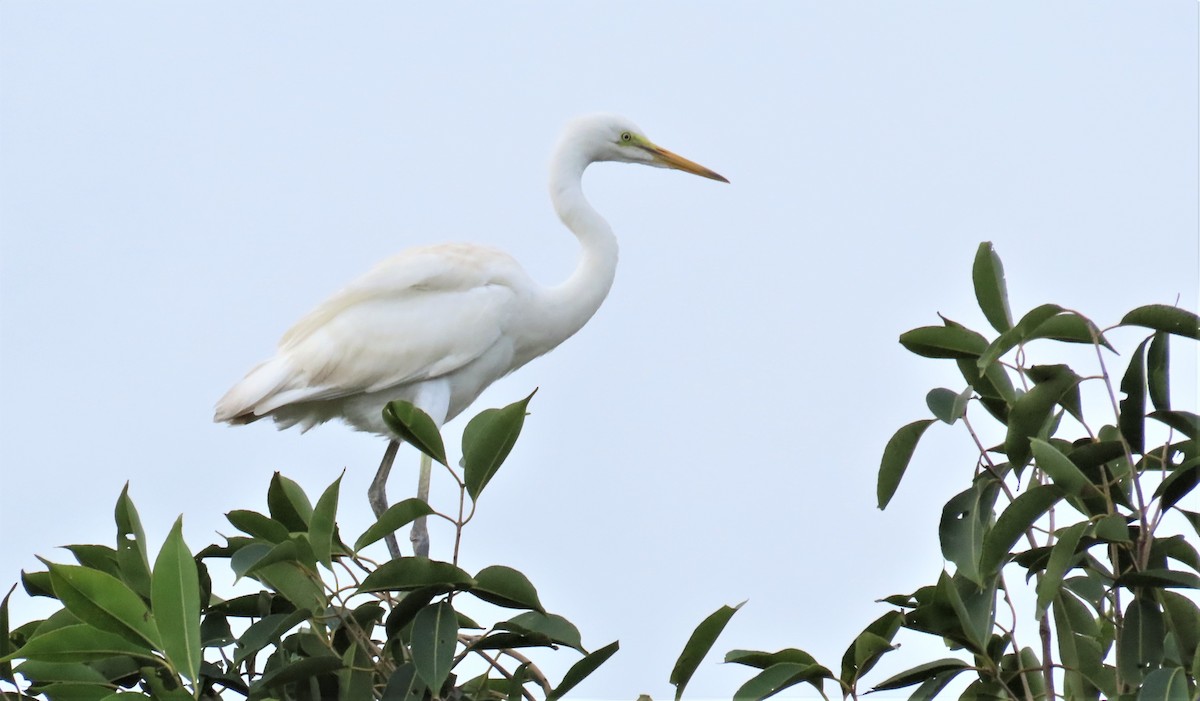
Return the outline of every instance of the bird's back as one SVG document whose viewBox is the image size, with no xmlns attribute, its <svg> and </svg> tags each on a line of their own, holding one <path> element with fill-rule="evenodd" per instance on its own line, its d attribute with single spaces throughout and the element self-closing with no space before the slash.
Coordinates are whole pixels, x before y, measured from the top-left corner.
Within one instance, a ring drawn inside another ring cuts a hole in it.
<svg viewBox="0 0 1200 701">
<path fill-rule="evenodd" d="M 462 244 L 448 244 L 414 249 L 385 260 L 313 310 L 284 334 L 274 357 L 254 368 L 217 403 L 215 421 L 237 424 L 272 415 L 282 427 L 298 424 L 305 428 L 340 416 L 359 429 L 384 433 L 377 411 L 391 398 L 401 398 L 416 385 L 465 372 L 455 403 L 468 403 L 490 382 L 512 370 L 513 324 L 524 291 L 532 286 L 527 276 L 511 256 L 494 249 Z"/>
</svg>

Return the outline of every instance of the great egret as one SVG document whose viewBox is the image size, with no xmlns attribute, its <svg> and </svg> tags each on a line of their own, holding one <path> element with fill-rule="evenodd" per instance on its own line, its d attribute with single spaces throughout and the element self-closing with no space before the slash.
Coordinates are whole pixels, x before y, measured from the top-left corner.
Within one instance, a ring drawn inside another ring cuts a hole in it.
<svg viewBox="0 0 1200 701">
<path fill-rule="evenodd" d="M 474 245 L 451 244 L 413 249 L 386 260 L 327 300 L 284 334 L 274 357 L 255 367 L 217 402 L 214 421 L 242 425 L 270 415 L 281 429 L 298 425 L 304 430 L 338 417 L 358 430 L 378 434 L 391 440 L 368 494 L 377 518 L 387 509 L 385 486 L 398 443 L 382 419 L 382 408 L 392 400 L 405 399 L 424 411 L 440 426 L 467 408 L 490 384 L 552 349 L 577 332 L 597 311 L 613 283 L 618 256 L 617 241 L 609 225 L 585 199 L 580 182 L 585 169 L 593 162 L 614 161 L 676 169 L 727 183 L 725 177 L 652 143 L 633 122 L 609 114 L 578 117 L 567 124 L 551 160 L 549 193 L 557 215 L 579 240 L 582 255 L 573 274 L 559 286 L 544 287 L 534 282 L 514 259 L 502 251 Z M 412 538 L 416 552 L 427 555 L 428 541 L 423 520 L 414 525 Z M 423 461 L 419 497 L 427 500 L 429 461 Z M 393 558 L 400 556 L 393 537 L 387 542 Z"/>
</svg>

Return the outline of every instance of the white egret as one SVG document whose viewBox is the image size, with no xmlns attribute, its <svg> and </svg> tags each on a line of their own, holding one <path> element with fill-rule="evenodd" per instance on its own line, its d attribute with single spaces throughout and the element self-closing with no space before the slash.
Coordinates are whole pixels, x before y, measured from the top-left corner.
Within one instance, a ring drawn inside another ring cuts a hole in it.
<svg viewBox="0 0 1200 701">
<path fill-rule="evenodd" d="M 474 245 L 452 244 L 413 249 L 386 260 L 327 300 L 285 333 L 273 358 L 256 366 L 217 402 L 214 421 L 242 425 L 270 415 L 281 429 L 297 425 L 304 430 L 338 417 L 356 429 L 385 436 L 391 441 L 368 494 L 377 517 L 387 509 L 385 486 L 398 443 L 382 419 L 382 409 L 390 400 L 407 400 L 426 412 L 439 426 L 461 413 L 493 382 L 552 349 L 577 332 L 597 311 L 613 283 L 618 256 L 617 241 L 609 225 L 584 197 L 581 182 L 584 171 L 593 162 L 615 161 L 675 169 L 728 183 L 717 173 L 653 144 L 631 121 L 608 114 L 580 117 L 567 124 L 551 160 L 549 190 L 557 215 L 579 240 L 582 255 L 573 274 L 560 285 L 546 288 L 534 282 L 514 259 L 502 251 Z M 422 518 L 413 528 L 414 550 L 426 555 L 429 543 Z M 428 499 L 428 461 L 423 462 L 419 498 Z M 394 537 L 387 541 L 393 557 L 399 556 Z"/>
</svg>

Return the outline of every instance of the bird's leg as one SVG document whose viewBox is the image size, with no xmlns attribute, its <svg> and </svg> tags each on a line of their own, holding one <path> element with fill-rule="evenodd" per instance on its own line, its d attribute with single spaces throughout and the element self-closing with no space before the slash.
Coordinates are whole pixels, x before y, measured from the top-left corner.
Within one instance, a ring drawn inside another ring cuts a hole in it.
<svg viewBox="0 0 1200 701">
<path fill-rule="evenodd" d="M 376 518 L 381 518 L 388 508 L 386 493 L 386 482 L 398 450 L 399 445 L 398 441 L 390 441 L 378 470 L 368 489 L 368 498 Z M 384 537 L 392 560 L 401 557 L 398 543 L 393 532 Z"/>
<path fill-rule="evenodd" d="M 430 544 L 425 515 L 415 520 L 410 536 L 415 556 L 425 557 L 429 555 Z M 417 498 L 428 503 L 432 468 L 432 460 L 428 455 L 422 454 L 421 459 Z"/>
</svg>

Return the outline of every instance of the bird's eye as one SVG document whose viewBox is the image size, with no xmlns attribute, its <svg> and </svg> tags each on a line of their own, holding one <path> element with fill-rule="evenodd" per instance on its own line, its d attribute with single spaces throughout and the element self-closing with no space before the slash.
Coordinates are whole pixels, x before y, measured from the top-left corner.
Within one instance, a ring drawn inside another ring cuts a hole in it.
<svg viewBox="0 0 1200 701">
<path fill-rule="evenodd" d="M 626 131 L 621 133 L 620 137 L 622 142 L 629 142 L 632 140 L 632 136 L 631 132 Z"/>
</svg>

